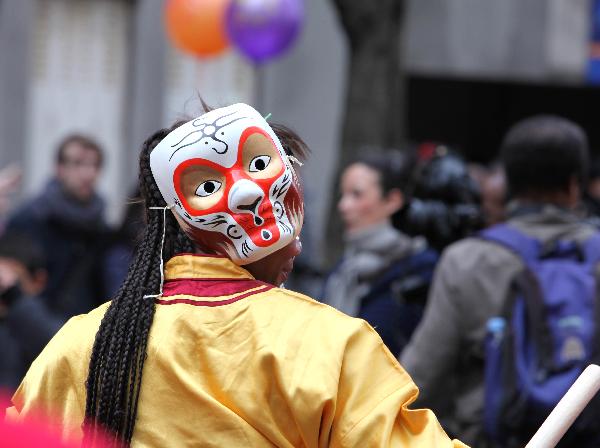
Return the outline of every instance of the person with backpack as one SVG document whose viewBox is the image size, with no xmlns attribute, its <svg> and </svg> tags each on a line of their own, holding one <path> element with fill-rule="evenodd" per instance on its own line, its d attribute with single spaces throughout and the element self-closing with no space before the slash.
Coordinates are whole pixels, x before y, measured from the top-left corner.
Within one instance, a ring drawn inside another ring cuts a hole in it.
<svg viewBox="0 0 600 448">
<path fill-rule="evenodd" d="M 501 151 L 511 201 L 508 207 L 508 221 L 452 245 L 443 253 L 435 274 L 424 316 L 411 341 L 401 356 L 401 361 L 422 391 L 420 404 L 432 407 L 450 432 L 475 447 L 523 445 L 585 366 L 595 360 L 596 345 L 596 269 L 600 254 L 600 240 L 595 228 L 583 222 L 576 212 L 581 199 L 588 159 L 588 145 L 585 133 L 577 124 L 558 116 L 533 116 L 514 125 L 505 136 Z M 600 446 L 598 439 L 585 428 L 585 416 L 568 432 L 565 446 Z"/>
<path fill-rule="evenodd" d="M 392 150 L 385 152 L 370 152 L 349 164 L 342 173 L 338 206 L 345 228 L 345 244 L 343 256 L 326 279 L 322 296 L 324 302 L 349 315 L 364 319 L 374 327 L 392 353 L 398 355 L 410 338 L 421 317 L 438 254 L 427 246 L 426 240 L 422 238 L 412 238 L 398 230 L 392 224 L 392 216 L 408 202 L 408 194 L 413 165 L 410 154 Z"/>
<path fill-rule="evenodd" d="M 140 189 L 148 223 L 123 284 L 110 303 L 70 320 L 51 341 L 31 367 L 7 411 L 8 419 L 22 420 L 32 416 L 52 418 L 64 436 L 83 441 L 83 446 L 93 446 L 99 435 L 108 432 L 113 446 L 184 447 L 372 447 L 435 448 L 465 447 L 461 442 L 450 440 L 431 411 L 408 408 L 419 392 L 411 379 L 367 322 L 349 317 L 308 297 L 282 288 L 302 247 L 298 237 L 303 224 L 304 202 L 296 165 L 308 148 L 294 132 L 280 125 L 270 124 L 253 108 L 242 103 L 209 111 L 196 119 L 157 131 L 145 141 L 140 157 Z"/>
</svg>

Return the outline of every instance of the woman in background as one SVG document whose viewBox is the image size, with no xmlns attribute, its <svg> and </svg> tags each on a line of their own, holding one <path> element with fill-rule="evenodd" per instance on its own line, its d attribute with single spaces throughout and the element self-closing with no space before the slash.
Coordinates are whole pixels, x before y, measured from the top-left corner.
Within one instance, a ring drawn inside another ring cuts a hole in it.
<svg viewBox="0 0 600 448">
<path fill-rule="evenodd" d="M 388 151 L 365 155 L 353 162 L 343 171 L 340 182 L 341 197 L 338 203 L 338 208 L 345 226 L 344 233 L 345 246 L 343 257 L 326 281 L 323 296 L 325 302 L 349 315 L 365 319 L 376 329 L 389 349 L 395 354 L 399 353 L 408 341 L 422 314 L 432 273 L 438 257 L 436 252 L 428 250 L 424 239 L 409 237 L 392 226 L 392 217 L 408 203 L 413 165 L 411 157 L 408 152 Z"/>
</svg>

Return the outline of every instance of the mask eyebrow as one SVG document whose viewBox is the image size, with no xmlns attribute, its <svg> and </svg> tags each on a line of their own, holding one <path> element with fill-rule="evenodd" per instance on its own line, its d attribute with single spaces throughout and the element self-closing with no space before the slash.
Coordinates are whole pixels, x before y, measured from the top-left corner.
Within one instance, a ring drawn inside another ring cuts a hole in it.
<svg viewBox="0 0 600 448">
<path fill-rule="evenodd" d="M 172 145 L 171 146 L 172 148 L 177 147 L 173 152 L 170 157 L 169 160 L 170 161 L 176 153 L 178 151 L 186 147 L 194 144 L 201 140 L 204 135 L 202 131 L 203 130 L 194 130 L 182 138 L 179 142 Z M 178 146 L 181 144 L 187 139 L 191 136 L 198 133 L 200 133 L 200 134 L 199 138 L 191 142 L 184 144 L 186 145 Z"/>
<path fill-rule="evenodd" d="M 173 148 L 177 147 L 172 153 L 169 159 L 170 162 L 175 154 L 180 150 L 186 147 L 194 144 L 200 141 L 205 136 L 203 131 L 206 126 L 214 125 L 215 129 L 214 134 L 215 134 L 224 127 L 240 120 L 249 118 L 245 116 L 234 118 L 224 123 L 221 122 L 237 112 L 235 111 L 218 118 L 212 122 L 201 122 L 197 123 L 201 118 L 196 119 L 192 123 L 193 126 L 202 128 L 190 132 L 179 141 L 171 146 Z M 218 154 L 223 154 L 227 152 L 229 147 L 228 143 L 212 135 L 206 135 L 206 136 L 211 138 L 215 141 L 222 143 L 225 147 L 224 151 L 220 152 L 215 149 Z M 200 136 L 195 140 L 182 145 L 189 137 L 200 132 Z"/>
<path fill-rule="evenodd" d="M 222 120 L 226 119 L 232 115 L 236 114 L 239 111 L 234 111 L 230 113 L 229 113 L 217 118 L 217 119 L 210 124 L 214 124 L 216 126 L 223 126 L 227 124 L 229 124 L 240 119 L 244 118 L 246 117 L 238 117 L 238 118 L 228 122 L 224 124 L 221 124 Z"/>
</svg>

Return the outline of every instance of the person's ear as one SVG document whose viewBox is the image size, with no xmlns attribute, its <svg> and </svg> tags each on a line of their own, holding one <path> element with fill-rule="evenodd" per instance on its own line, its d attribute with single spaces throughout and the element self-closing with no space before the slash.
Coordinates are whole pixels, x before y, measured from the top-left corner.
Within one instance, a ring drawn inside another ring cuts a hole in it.
<svg viewBox="0 0 600 448">
<path fill-rule="evenodd" d="M 569 182 L 568 191 L 568 195 L 569 207 L 573 208 L 577 207 L 581 199 L 582 193 L 582 182 L 575 176 L 571 176 Z"/>
<path fill-rule="evenodd" d="M 387 193 L 385 201 L 386 203 L 386 207 L 387 211 L 390 216 L 397 212 L 404 206 L 404 195 L 400 190 L 395 188 L 391 190 Z"/>
</svg>

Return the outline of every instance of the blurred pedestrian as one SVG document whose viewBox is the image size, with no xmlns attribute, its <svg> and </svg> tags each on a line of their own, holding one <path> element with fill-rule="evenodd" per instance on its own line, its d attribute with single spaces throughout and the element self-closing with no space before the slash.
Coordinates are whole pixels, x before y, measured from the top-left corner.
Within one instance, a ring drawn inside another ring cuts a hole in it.
<svg viewBox="0 0 600 448">
<path fill-rule="evenodd" d="M 351 316 L 363 318 L 376 329 L 392 353 L 398 354 L 409 338 L 420 319 L 437 256 L 436 252 L 429 250 L 423 238 L 410 238 L 392 226 L 391 218 L 408 200 L 413 164 L 410 154 L 394 151 L 367 154 L 353 162 L 343 171 L 340 181 L 341 197 L 337 205 L 345 226 L 344 233 L 345 244 L 343 257 L 326 280 L 322 297 L 323 301 Z"/>
<path fill-rule="evenodd" d="M 41 250 L 32 239 L 22 234 L 10 232 L 0 236 L 0 391 L 13 392 L 24 376 L 31 363 L 39 354 L 43 348 L 64 322 L 50 312 L 46 305 L 46 299 L 40 295 L 45 287 L 47 279 L 44 256 Z"/>
<path fill-rule="evenodd" d="M 19 208 L 9 220 L 8 228 L 26 233 L 42 247 L 47 261 L 48 273 L 48 283 L 44 293 L 52 310 L 65 317 L 87 312 L 107 299 L 102 282 L 101 253 L 106 235 L 107 227 L 104 217 L 104 202 L 95 189 L 101 172 L 103 157 L 103 152 L 99 145 L 90 138 L 79 135 L 70 135 L 61 142 L 56 153 L 55 175 L 48 183 L 42 193 Z"/>
<path fill-rule="evenodd" d="M 517 251 L 480 237 L 472 237 L 453 244 L 444 252 L 437 269 L 424 316 L 410 343 L 402 354 L 401 361 L 423 392 L 419 403 L 436 408 L 449 431 L 476 447 L 487 446 L 483 428 L 484 400 L 484 365 L 483 348 L 487 322 L 491 317 L 501 314 L 517 275 L 525 270 L 525 262 Z M 583 181 L 586 175 L 588 151 L 586 135 L 579 126 L 565 119 L 552 116 L 537 116 L 518 123 L 509 131 L 502 145 L 502 160 L 512 201 L 508 208 L 508 229 L 539 242 L 539 247 L 549 247 L 559 240 L 583 241 L 596 234 L 596 229 L 582 222 L 574 212 L 581 199 Z"/>
</svg>

